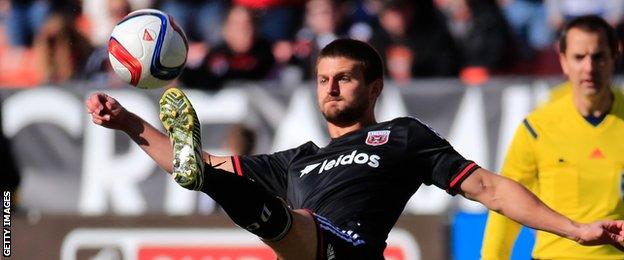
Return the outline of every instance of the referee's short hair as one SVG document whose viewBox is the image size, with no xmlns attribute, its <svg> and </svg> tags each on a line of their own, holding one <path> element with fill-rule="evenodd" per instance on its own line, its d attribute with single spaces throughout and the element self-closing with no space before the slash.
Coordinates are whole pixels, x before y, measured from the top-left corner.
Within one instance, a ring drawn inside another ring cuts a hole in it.
<svg viewBox="0 0 624 260">
<path fill-rule="evenodd" d="M 343 57 L 358 61 L 363 69 L 365 84 L 369 84 L 378 79 L 383 80 L 383 64 L 382 59 L 378 52 L 371 46 L 367 43 L 358 40 L 350 39 L 336 39 L 321 50 L 317 60 L 317 64 L 320 59 L 327 57 Z"/>
<path fill-rule="evenodd" d="M 596 32 L 598 33 L 603 32 L 606 37 L 607 43 L 610 49 L 611 53 L 613 57 L 618 57 L 620 53 L 617 36 L 614 28 L 607 22 L 599 16 L 595 15 L 586 15 L 575 18 L 570 21 L 562 28 L 559 39 L 559 52 L 563 54 L 567 48 L 567 34 L 571 29 L 576 28 L 586 32 Z"/>
</svg>

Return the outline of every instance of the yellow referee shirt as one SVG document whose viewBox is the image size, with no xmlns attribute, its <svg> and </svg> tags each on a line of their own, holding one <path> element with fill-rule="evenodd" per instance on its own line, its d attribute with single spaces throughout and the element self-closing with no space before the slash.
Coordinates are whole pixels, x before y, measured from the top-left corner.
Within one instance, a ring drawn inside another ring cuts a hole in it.
<svg viewBox="0 0 624 260">
<path fill-rule="evenodd" d="M 611 111 L 596 127 L 586 121 L 573 105 L 571 93 L 567 93 L 561 97 L 531 113 L 518 128 L 508 151 L 501 174 L 521 183 L 531 190 L 550 207 L 564 215 L 578 222 L 590 222 L 602 219 L 624 219 L 623 187 L 622 176 L 624 172 L 624 99 L 620 91 L 613 90 L 615 98 Z M 611 246 L 582 246 L 570 240 L 545 232 L 538 231 L 532 257 L 539 259 L 624 259 L 624 254 Z M 489 212 L 482 252 L 483 259 L 509 259 L 512 248 L 521 226 L 515 222 L 495 212 Z"/>
</svg>

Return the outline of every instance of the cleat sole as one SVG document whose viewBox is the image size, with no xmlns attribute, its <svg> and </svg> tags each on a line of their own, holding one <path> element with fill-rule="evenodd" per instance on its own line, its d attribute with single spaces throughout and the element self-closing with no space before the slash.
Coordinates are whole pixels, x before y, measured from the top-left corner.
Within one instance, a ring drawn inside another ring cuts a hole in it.
<svg viewBox="0 0 624 260">
<path fill-rule="evenodd" d="M 193 190 L 197 190 L 201 189 L 203 182 L 203 168 L 204 164 L 202 156 L 200 128 L 200 124 L 194 109 L 188 99 L 181 90 L 174 88 L 170 88 L 164 93 L 159 102 L 160 108 L 160 113 L 159 117 L 168 134 L 173 147 L 174 160 L 173 161 L 173 179 L 180 185 L 185 188 Z"/>
</svg>

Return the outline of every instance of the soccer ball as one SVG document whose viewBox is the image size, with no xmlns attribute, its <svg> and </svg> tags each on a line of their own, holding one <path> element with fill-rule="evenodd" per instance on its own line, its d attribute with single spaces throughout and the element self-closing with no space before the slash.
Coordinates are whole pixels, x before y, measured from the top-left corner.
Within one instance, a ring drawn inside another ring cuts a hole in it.
<svg viewBox="0 0 624 260">
<path fill-rule="evenodd" d="M 129 14 L 114 27 L 108 45 L 109 60 L 114 71 L 124 81 L 139 88 L 148 89 L 165 86 L 179 76 L 186 62 L 188 47 L 187 39 L 182 29 L 176 25 L 172 17 L 161 11 L 153 9 L 140 9 Z"/>
</svg>

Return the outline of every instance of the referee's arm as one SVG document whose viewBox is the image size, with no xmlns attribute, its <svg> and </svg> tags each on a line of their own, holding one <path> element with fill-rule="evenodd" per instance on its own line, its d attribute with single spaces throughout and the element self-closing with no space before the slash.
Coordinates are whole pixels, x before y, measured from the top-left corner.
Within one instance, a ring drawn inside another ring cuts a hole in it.
<svg viewBox="0 0 624 260">
<path fill-rule="evenodd" d="M 624 242 L 624 221 L 620 220 L 610 221 L 597 221 L 589 224 L 577 223 L 551 209 L 526 188 L 517 182 L 484 169 L 479 168 L 464 180 L 460 186 L 460 194 L 469 199 L 477 201 L 483 204 L 489 209 L 504 215 L 517 222 L 526 226 L 556 234 L 584 245 L 612 244 L 624 252 L 624 248 L 619 243 Z"/>
</svg>

